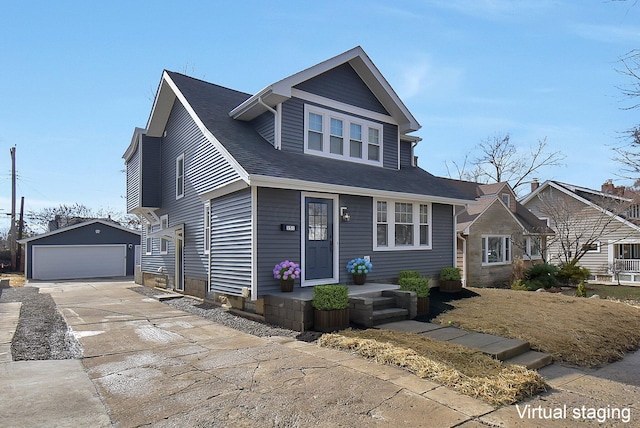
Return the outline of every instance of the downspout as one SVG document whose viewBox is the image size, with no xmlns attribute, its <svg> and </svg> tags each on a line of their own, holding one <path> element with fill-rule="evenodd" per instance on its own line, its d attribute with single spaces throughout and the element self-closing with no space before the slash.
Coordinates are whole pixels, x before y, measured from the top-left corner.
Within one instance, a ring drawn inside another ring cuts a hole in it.
<svg viewBox="0 0 640 428">
<path fill-rule="evenodd" d="M 414 167 L 418 166 L 416 160 L 416 158 L 414 152 L 415 147 L 419 144 L 418 143 L 417 141 L 411 143 L 411 163 L 413 167 Z"/>
<path fill-rule="evenodd" d="M 281 102 L 276 106 L 277 110 L 264 103 L 261 97 L 258 97 L 258 103 L 264 107 L 269 111 L 274 114 L 274 147 L 279 150 L 281 147 L 281 125 L 280 121 L 281 111 Z"/>
</svg>

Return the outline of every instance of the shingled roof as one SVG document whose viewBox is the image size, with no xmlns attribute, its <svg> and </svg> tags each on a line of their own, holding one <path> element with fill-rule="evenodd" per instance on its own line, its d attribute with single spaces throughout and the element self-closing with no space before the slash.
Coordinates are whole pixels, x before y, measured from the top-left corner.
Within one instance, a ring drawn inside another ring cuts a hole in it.
<svg viewBox="0 0 640 428">
<path fill-rule="evenodd" d="M 357 188 L 434 197 L 457 204 L 464 204 L 474 199 L 424 170 L 418 167 L 402 168 L 398 170 L 332 159 L 284 150 L 277 150 L 258 133 L 249 122 L 234 120 L 228 113 L 252 95 L 223 87 L 167 70 L 165 74 L 180 92 L 197 117 L 247 173 L 249 178 L 263 176 Z"/>
</svg>

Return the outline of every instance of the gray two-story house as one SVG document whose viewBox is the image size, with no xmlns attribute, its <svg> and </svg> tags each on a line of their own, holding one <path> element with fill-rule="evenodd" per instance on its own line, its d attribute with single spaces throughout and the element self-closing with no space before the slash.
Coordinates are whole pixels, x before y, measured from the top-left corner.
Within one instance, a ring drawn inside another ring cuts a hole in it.
<svg viewBox="0 0 640 428">
<path fill-rule="evenodd" d="M 442 267 L 456 265 L 455 208 L 473 200 L 415 165 L 414 148 L 421 139 L 410 134 L 421 127 L 364 51 L 359 46 L 273 84 L 251 95 L 164 70 L 146 128 L 137 128 L 124 156 L 127 172 L 127 211 L 143 218 L 141 266 L 143 282 L 162 276 L 168 279 L 168 286 L 194 296 L 213 297 L 215 293 L 259 299 L 280 289 L 272 271 L 275 264 L 287 259 L 300 264 L 302 272 L 296 287 L 352 281 L 345 265 L 351 258 L 369 256 L 374 268 L 367 281 L 389 281 L 397 278 L 399 270 L 415 269 L 434 277 Z"/>
</svg>

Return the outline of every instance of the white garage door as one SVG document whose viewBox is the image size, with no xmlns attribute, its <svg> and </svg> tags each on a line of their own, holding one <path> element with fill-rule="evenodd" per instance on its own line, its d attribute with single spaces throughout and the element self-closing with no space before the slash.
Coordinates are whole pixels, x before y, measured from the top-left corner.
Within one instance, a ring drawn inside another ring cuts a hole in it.
<svg viewBox="0 0 640 428">
<path fill-rule="evenodd" d="M 101 245 L 71 246 L 67 245 L 37 246 L 32 246 L 32 278 L 42 280 L 88 278 L 126 276 L 126 245 Z"/>
</svg>

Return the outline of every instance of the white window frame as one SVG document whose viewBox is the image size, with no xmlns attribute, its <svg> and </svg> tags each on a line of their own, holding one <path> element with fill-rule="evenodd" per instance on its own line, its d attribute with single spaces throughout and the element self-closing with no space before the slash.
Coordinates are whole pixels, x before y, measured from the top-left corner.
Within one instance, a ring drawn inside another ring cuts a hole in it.
<svg viewBox="0 0 640 428">
<path fill-rule="evenodd" d="M 377 166 L 383 166 L 383 162 L 384 128 L 383 124 L 356 117 L 346 114 L 322 108 L 307 104 L 304 104 L 304 152 L 308 154 L 343 160 Z M 318 150 L 310 149 L 308 145 L 309 125 L 309 114 L 311 113 L 322 116 L 322 151 Z M 342 130 L 343 154 L 331 153 L 331 119 L 342 121 Z M 361 126 L 361 136 L 362 150 L 361 157 L 351 157 L 350 151 L 351 137 L 351 124 L 356 124 Z M 373 129 L 377 130 L 379 140 L 377 145 L 379 149 L 378 160 L 369 160 L 369 145 L 372 144 L 369 140 L 369 129 Z"/>
<path fill-rule="evenodd" d="M 526 244 L 526 251 L 528 256 L 531 260 L 535 260 L 542 259 L 542 237 L 538 236 L 529 236 L 531 237 L 527 237 Z M 536 249 L 538 250 L 538 254 L 533 254 L 532 251 L 534 248 L 534 240 L 539 238 L 540 242 L 540 248 Z"/>
<path fill-rule="evenodd" d="M 203 246 L 204 254 L 210 254 L 211 244 L 211 206 L 210 201 L 204 202 L 204 213 L 203 224 L 204 228 L 203 239 L 204 239 Z"/>
<path fill-rule="evenodd" d="M 599 241 L 595 241 L 597 242 L 594 242 L 590 245 L 595 245 L 596 247 L 595 249 L 589 250 L 586 251 L 587 254 L 600 253 L 601 251 L 601 242 Z M 588 244 L 583 244 L 580 246 L 586 245 Z"/>
<path fill-rule="evenodd" d="M 151 255 L 153 251 L 153 239 L 149 236 L 152 232 L 152 225 L 149 223 L 147 223 L 145 229 L 145 255 Z"/>
<path fill-rule="evenodd" d="M 513 252 L 512 254 L 513 247 L 510 235 L 482 235 L 482 266 L 493 266 L 511 264 L 513 259 Z M 489 238 L 501 238 L 501 245 L 503 249 L 502 254 L 502 260 L 495 262 L 489 262 L 488 254 L 487 253 Z"/>
<path fill-rule="evenodd" d="M 175 175 L 175 180 L 176 200 L 180 199 L 184 197 L 185 187 L 185 176 L 186 178 L 185 169 L 185 158 L 184 153 L 176 157 L 175 171 L 176 177 Z M 182 174 L 179 173 L 180 169 L 180 162 L 182 165 Z"/>
<path fill-rule="evenodd" d="M 160 240 L 160 255 L 164 255 L 168 254 L 168 248 L 169 240 L 166 239 L 161 237 Z M 160 229 L 163 230 L 168 228 L 169 227 L 169 223 L 168 214 L 167 214 L 160 216 Z"/>
<path fill-rule="evenodd" d="M 433 232 L 432 204 L 429 202 L 410 200 L 400 200 L 388 198 L 373 198 L 373 251 L 396 251 L 419 250 L 428 250 L 432 249 L 432 230 Z M 396 245 L 395 234 L 395 203 L 412 204 L 412 222 L 414 230 L 413 237 L 413 245 Z M 387 224 L 387 246 L 378 246 L 378 235 L 377 231 L 378 221 L 378 202 L 386 202 L 387 211 L 386 213 L 387 221 L 379 224 Z M 420 246 L 420 226 L 428 226 L 427 239 L 429 244 Z M 427 223 L 421 223 L 420 212 L 421 205 L 427 206 Z"/>
</svg>

